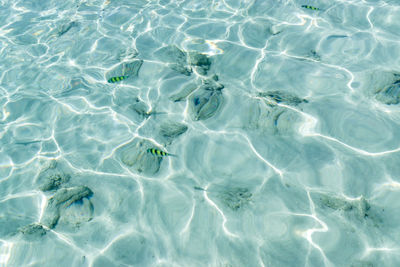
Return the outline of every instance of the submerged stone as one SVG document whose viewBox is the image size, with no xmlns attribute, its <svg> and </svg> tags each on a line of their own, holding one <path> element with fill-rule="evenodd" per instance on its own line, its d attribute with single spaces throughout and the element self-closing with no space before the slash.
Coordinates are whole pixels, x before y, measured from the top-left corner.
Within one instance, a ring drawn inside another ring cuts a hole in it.
<svg viewBox="0 0 400 267">
<path fill-rule="evenodd" d="M 224 87 L 225 86 L 218 82 L 218 77 L 217 75 L 213 75 L 211 78 L 207 79 L 203 79 L 202 82 L 202 88 L 206 90 L 222 90 Z"/>
<path fill-rule="evenodd" d="M 124 63 L 123 66 L 123 75 L 126 75 L 130 77 L 134 77 L 138 75 L 140 69 L 143 63 L 143 60 L 135 60 L 129 63 Z"/>
<path fill-rule="evenodd" d="M 354 204 L 358 211 L 361 218 L 363 217 L 364 218 L 370 217 L 371 213 L 371 207 L 364 197 L 361 197 L 361 199 L 355 203 Z"/>
<path fill-rule="evenodd" d="M 183 89 L 169 97 L 170 100 L 176 102 L 186 100 L 187 96 L 191 94 L 192 92 L 198 88 L 199 87 L 195 84 L 191 83 L 183 87 Z"/>
<path fill-rule="evenodd" d="M 166 62 L 179 64 L 182 65 L 186 65 L 187 63 L 187 57 L 186 53 L 179 49 L 177 46 L 173 45 L 168 45 L 170 46 L 166 46 L 159 49 L 154 53 L 156 57 L 157 57 L 161 60 Z"/>
<path fill-rule="evenodd" d="M 200 52 L 189 52 L 189 61 L 190 65 L 199 66 L 210 66 L 211 62 L 207 55 L 199 53 Z"/>
<path fill-rule="evenodd" d="M 142 101 L 138 98 L 135 98 L 133 102 L 129 107 L 133 110 L 140 116 L 144 118 L 148 118 L 151 114 L 150 110 L 149 112 L 148 110 L 148 106 Z"/>
<path fill-rule="evenodd" d="M 211 61 L 208 57 L 207 55 L 196 52 L 189 52 L 188 54 L 189 64 L 197 67 L 197 72 L 202 75 L 206 75 L 209 69 L 210 69 Z"/>
<path fill-rule="evenodd" d="M 138 51 L 132 48 L 128 48 L 125 50 L 121 50 L 118 55 L 117 57 L 119 61 L 130 60 L 138 56 Z"/>
<path fill-rule="evenodd" d="M 169 99 L 175 102 L 185 100 L 190 94 L 189 104 L 191 115 L 193 120 L 204 120 L 209 118 L 213 116 L 217 111 L 221 105 L 223 101 L 223 96 L 221 91 L 224 87 L 222 84 L 218 83 L 218 77 L 219 76 L 215 75 L 208 79 L 203 79 L 201 85 L 197 85 L 193 83 L 191 83 L 183 87 L 183 89 L 169 97 Z"/>
<path fill-rule="evenodd" d="M 59 189 L 62 185 L 67 183 L 71 179 L 70 175 L 64 173 L 61 169 L 56 167 L 59 165 L 56 161 L 52 161 L 49 166 L 42 171 L 39 175 L 39 182 L 43 183 L 38 188 L 43 191 L 48 191 L 55 190 Z"/>
<path fill-rule="evenodd" d="M 76 186 L 78 187 L 65 188 L 59 189 L 48 201 L 42 220 L 42 224 L 52 229 L 56 226 L 60 218 L 61 213 L 66 209 L 72 204 L 78 201 L 80 201 L 84 198 L 88 198 L 92 196 L 93 192 L 89 188 L 85 186 Z"/>
<path fill-rule="evenodd" d="M 143 173 L 148 175 L 152 175 L 158 172 L 162 159 L 162 157 L 155 156 L 148 152 L 148 148 L 149 149 L 158 147 L 151 142 L 145 139 L 135 138 L 134 140 L 127 144 L 121 147 L 117 151 L 118 155 L 122 162 L 122 163 L 131 168 L 138 173 Z"/>
<path fill-rule="evenodd" d="M 216 113 L 223 102 L 223 96 L 221 91 L 224 87 L 222 84 L 218 83 L 218 76 L 214 74 L 211 78 L 202 80 L 202 84 L 198 90 L 192 95 L 189 101 L 189 104 L 193 120 L 203 120 L 207 119 L 211 117 Z"/>
<path fill-rule="evenodd" d="M 347 211 L 352 209 L 353 207 L 349 202 L 339 198 L 330 196 L 328 195 L 320 195 L 319 199 L 321 205 L 335 210 L 340 210 Z"/>
<path fill-rule="evenodd" d="M 48 176 L 45 182 L 42 186 L 39 187 L 40 190 L 45 191 L 49 191 L 59 189 L 62 184 L 67 183 L 70 179 L 70 175 L 63 174 L 57 173 L 59 174 L 53 174 Z"/>
<path fill-rule="evenodd" d="M 302 103 L 307 103 L 307 99 L 302 99 L 294 95 L 288 93 L 276 91 L 270 91 L 266 92 L 258 92 L 255 98 L 250 98 L 248 103 L 243 105 L 247 110 L 240 115 L 242 119 L 244 128 L 264 131 L 273 134 L 286 135 L 294 133 L 296 130 L 296 125 L 302 121 L 302 116 L 297 112 L 289 108 L 282 105 L 277 105 L 280 103 L 291 106 L 296 106 Z"/>
<path fill-rule="evenodd" d="M 239 115 L 242 117 L 244 128 L 265 132 L 272 134 L 286 135 L 294 132 L 296 124 L 300 122 L 302 118 L 298 113 L 287 108 L 275 105 L 270 105 L 264 102 L 257 99 L 252 99 L 247 105 L 246 111 Z"/>
<path fill-rule="evenodd" d="M 196 67 L 196 70 L 198 74 L 203 75 L 207 75 L 209 68 L 210 67 L 203 66 L 201 67 Z"/>
<path fill-rule="evenodd" d="M 192 72 L 191 68 L 188 66 L 187 61 L 187 54 L 174 45 L 170 45 L 161 48 L 154 52 L 154 55 L 159 59 L 164 62 L 168 63 L 168 66 L 172 69 L 178 72 L 187 76 L 190 76 Z"/>
<path fill-rule="evenodd" d="M 380 221 L 379 216 L 371 209 L 371 205 L 368 202 L 364 197 L 354 200 L 349 200 L 345 199 L 332 195 L 320 193 L 314 193 L 313 195 L 315 200 L 320 207 L 326 207 L 334 210 L 341 211 L 351 217 L 355 218 L 359 220 L 370 219 L 376 226 Z"/>
<path fill-rule="evenodd" d="M 400 80 L 397 80 L 392 84 L 381 89 L 380 89 L 374 93 L 376 94 L 376 99 L 381 102 L 388 105 L 395 104 L 399 104 L 400 102 Z"/>
<path fill-rule="evenodd" d="M 60 222 L 63 222 L 74 226 L 78 226 L 82 223 L 90 221 L 93 217 L 94 208 L 92 203 L 91 202 L 88 198 L 84 198 L 82 199 L 74 202 L 62 211 L 61 214 Z"/>
<path fill-rule="evenodd" d="M 177 71 L 177 72 L 182 74 L 186 76 L 190 76 L 192 72 L 192 69 L 190 67 L 183 65 L 175 63 L 171 63 L 167 65 L 173 70 Z"/>
<path fill-rule="evenodd" d="M 36 240 L 41 237 L 45 235 L 46 235 L 47 231 L 45 230 L 41 224 L 34 223 L 25 226 L 18 229 L 20 233 L 24 236 L 25 239 L 32 241 L 32 240 Z"/>
<path fill-rule="evenodd" d="M 205 120 L 215 115 L 221 105 L 223 101 L 223 96 L 221 90 L 199 90 L 199 92 L 195 93 L 191 98 L 189 103 L 192 116 L 192 119 L 196 121 L 199 120 Z"/>
<path fill-rule="evenodd" d="M 176 122 L 171 122 L 169 121 L 162 124 L 161 124 L 159 132 L 160 136 L 165 139 L 168 144 L 170 144 L 175 138 L 184 133 L 187 131 L 188 127 L 184 124 Z"/>
<path fill-rule="evenodd" d="M 246 188 L 235 187 L 237 188 L 233 188 L 227 189 L 221 192 L 218 196 L 221 201 L 229 208 L 235 211 L 250 203 L 252 197 L 252 193 Z"/>
</svg>

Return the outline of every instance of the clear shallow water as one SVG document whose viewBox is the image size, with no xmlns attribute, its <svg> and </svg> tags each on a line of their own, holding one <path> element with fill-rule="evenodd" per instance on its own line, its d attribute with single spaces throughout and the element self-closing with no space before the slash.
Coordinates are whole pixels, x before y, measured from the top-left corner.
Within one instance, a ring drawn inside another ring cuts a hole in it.
<svg viewBox="0 0 400 267">
<path fill-rule="evenodd" d="M 399 1 L 63 1 L 4 1 L 0 2 L 0 107 L 0 265 L 5 266 L 386 266 L 399 266 L 399 152 L 399 40 Z M 161 157 L 152 149 L 159 149 L 174 155 Z M 306 9 L 301 5 L 310 5 L 321 10 Z M 124 76 L 123 82 L 114 78 Z"/>
</svg>

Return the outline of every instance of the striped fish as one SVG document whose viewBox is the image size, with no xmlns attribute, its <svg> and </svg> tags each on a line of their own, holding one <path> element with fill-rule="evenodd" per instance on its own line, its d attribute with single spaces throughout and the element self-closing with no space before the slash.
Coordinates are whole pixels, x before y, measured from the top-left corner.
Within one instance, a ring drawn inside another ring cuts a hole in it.
<svg viewBox="0 0 400 267">
<path fill-rule="evenodd" d="M 108 83 L 114 83 L 122 81 L 130 77 L 136 77 L 143 63 L 143 60 L 135 60 L 130 63 L 123 63 L 122 67 L 122 71 L 121 76 L 116 76 L 112 77 L 107 80 Z"/>
<path fill-rule="evenodd" d="M 114 83 L 119 82 L 128 78 L 130 76 L 115 76 L 117 77 L 112 77 L 106 82 L 110 83 Z"/>
<path fill-rule="evenodd" d="M 151 153 L 151 154 L 159 157 L 170 156 L 176 156 L 176 155 L 168 153 L 158 149 L 154 148 L 151 148 L 146 151 L 150 153 Z"/>
<path fill-rule="evenodd" d="M 316 10 L 320 10 L 321 9 L 312 6 L 306 5 L 302 5 L 301 7 L 308 9 L 318 11 Z"/>
</svg>

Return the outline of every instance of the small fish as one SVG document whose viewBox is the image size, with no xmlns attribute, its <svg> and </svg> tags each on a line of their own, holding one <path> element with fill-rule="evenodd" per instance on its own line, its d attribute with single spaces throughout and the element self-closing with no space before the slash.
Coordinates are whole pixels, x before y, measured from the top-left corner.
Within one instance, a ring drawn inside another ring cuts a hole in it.
<svg viewBox="0 0 400 267">
<path fill-rule="evenodd" d="M 151 148 L 146 151 L 150 153 L 151 153 L 151 154 L 159 157 L 168 156 L 175 156 L 176 158 L 176 155 L 165 152 L 155 148 Z"/>
<path fill-rule="evenodd" d="M 126 79 L 130 77 L 128 76 L 118 76 L 114 77 L 111 77 L 110 80 L 109 78 L 107 82 L 110 83 L 115 83 Z"/>
<path fill-rule="evenodd" d="M 74 21 L 71 22 L 67 24 L 62 25 L 57 34 L 58 34 L 59 37 L 63 35 L 69 31 L 72 27 L 74 27 L 78 26 L 78 23 Z"/>
<path fill-rule="evenodd" d="M 301 7 L 312 10 L 316 10 L 316 11 L 321 9 L 312 6 L 306 5 L 302 5 Z"/>
<path fill-rule="evenodd" d="M 203 191 L 208 191 L 206 189 L 196 186 L 194 186 L 195 191 L 196 190 Z"/>
<path fill-rule="evenodd" d="M 327 37 L 326 40 L 328 40 L 336 38 L 346 38 L 350 36 L 344 35 L 331 35 Z"/>
<path fill-rule="evenodd" d="M 38 140 L 34 140 L 32 141 L 23 141 L 14 143 L 14 144 L 21 145 L 28 145 L 36 143 L 38 143 L 43 142 Z"/>
</svg>

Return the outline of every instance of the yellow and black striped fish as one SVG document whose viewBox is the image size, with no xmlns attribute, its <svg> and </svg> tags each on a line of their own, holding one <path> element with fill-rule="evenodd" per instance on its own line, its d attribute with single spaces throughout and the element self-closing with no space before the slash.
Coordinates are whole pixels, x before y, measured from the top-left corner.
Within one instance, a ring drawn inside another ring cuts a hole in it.
<svg viewBox="0 0 400 267">
<path fill-rule="evenodd" d="M 130 76 L 115 76 L 117 77 L 112 77 L 106 82 L 111 83 L 115 83 L 126 79 Z"/>
<path fill-rule="evenodd" d="M 307 5 L 302 5 L 301 7 L 312 10 L 317 10 L 315 11 L 320 10 L 319 8 Z"/>
<path fill-rule="evenodd" d="M 176 156 L 176 155 L 165 152 L 155 148 L 151 148 L 146 151 L 150 153 L 151 153 L 151 154 L 159 157 L 168 156 Z"/>
</svg>

